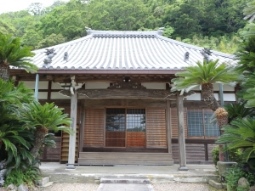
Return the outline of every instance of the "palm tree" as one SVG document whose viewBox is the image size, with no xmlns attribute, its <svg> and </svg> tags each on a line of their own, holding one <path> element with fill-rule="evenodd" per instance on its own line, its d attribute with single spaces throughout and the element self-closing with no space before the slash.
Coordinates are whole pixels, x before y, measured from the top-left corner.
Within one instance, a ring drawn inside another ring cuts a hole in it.
<svg viewBox="0 0 255 191">
<path fill-rule="evenodd" d="M 214 96 L 213 89 L 213 84 L 218 83 L 229 83 L 237 80 L 238 74 L 233 67 L 225 63 L 219 63 L 218 59 L 217 61 L 208 61 L 204 60 L 203 62 L 197 62 L 196 65 L 186 67 L 184 71 L 176 73 L 177 78 L 173 79 L 172 91 L 185 91 L 187 92 L 196 87 L 201 86 L 201 93 L 202 99 L 208 107 L 214 111 L 220 107 L 217 101 Z"/>
<path fill-rule="evenodd" d="M 30 48 L 26 46 L 23 46 L 20 39 L 19 38 L 15 38 L 10 35 L 5 35 L 1 33 L 0 34 L 0 78 L 7 80 L 9 79 L 9 72 L 10 66 L 12 66 L 24 69 L 28 72 L 35 72 L 37 71 L 37 67 L 31 63 L 30 62 L 30 58 L 28 57 L 32 57 L 35 53 L 32 53 Z"/>
<path fill-rule="evenodd" d="M 255 0 L 252 1 L 247 3 L 247 5 L 244 9 L 244 15 L 245 15 L 244 19 L 248 19 L 252 22 L 255 18 Z"/>
<path fill-rule="evenodd" d="M 215 97 L 214 98 L 213 85 L 215 83 L 229 83 L 237 80 L 238 74 L 234 68 L 229 65 L 225 63 L 219 63 L 218 60 L 214 61 L 209 61 L 205 59 L 202 63 L 197 61 L 196 65 L 186 67 L 184 71 L 176 73 L 177 78 L 175 78 L 171 81 L 173 82 L 172 91 L 185 91 L 187 92 L 196 87 L 201 85 L 201 95 L 202 99 L 209 108 L 215 111 L 215 115 L 217 119 L 217 122 L 220 128 L 228 123 L 228 114 L 226 110 L 220 106 Z M 222 145 L 220 145 L 219 159 L 222 161 L 224 160 L 224 155 L 222 151 Z M 222 134 L 222 129 L 221 132 Z"/>
<path fill-rule="evenodd" d="M 63 109 L 59 108 L 52 103 L 46 103 L 43 105 L 36 101 L 27 104 L 23 104 L 23 106 L 20 111 L 19 115 L 19 119 L 25 123 L 24 127 L 35 130 L 34 140 L 35 140 L 33 147 L 31 150 L 31 154 L 36 158 L 39 156 L 41 148 L 44 143 L 45 139 L 45 136 L 48 134 L 49 130 L 56 131 L 62 130 L 66 132 L 70 133 L 70 118 L 66 117 L 69 115 L 62 113 Z"/>
<path fill-rule="evenodd" d="M 0 157 L 0 161 L 6 158 L 7 162 L 7 167 L 12 166 L 19 167 L 23 162 L 22 160 L 31 164 L 32 157 L 30 153 L 31 144 L 31 140 L 33 140 L 31 129 L 30 131 L 22 126 L 24 124 L 17 117 L 17 113 L 19 113 L 19 109 L 23 102 L 29 103 L 34 99 L 32 90 L 27 88 L 21 83 L 16 86 L 10 81 L 6 81 L 0 78 L 0 153 L 1 153 Z"/>
</svg>

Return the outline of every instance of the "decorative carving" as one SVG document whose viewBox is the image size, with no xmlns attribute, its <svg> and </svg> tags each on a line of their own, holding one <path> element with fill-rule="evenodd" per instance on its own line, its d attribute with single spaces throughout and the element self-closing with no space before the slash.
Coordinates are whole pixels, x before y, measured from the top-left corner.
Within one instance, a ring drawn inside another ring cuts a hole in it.
<svg viewBox="0 0 255 191">
<path fill-rule="evenodd" d="M 46 49 L 46 52 L 45 53 L 47 57 L 44 59 L 44 64 L 47 65 L 51 63 L 52 62 L 52 58 L 56 55 L 55 50 L 56 49 L 52 48 L 50 49 Z"/>
<path fill-rule="evenodd" d="M 64 55 L 63 60 L 67 62 L 69 57 L 68 52 L 65 52 Z"/>
<path fill-rule="evenodd" d="M 174 98 L 176 97 L 172 96 L 176 94 L 165 90 L 160 90 L 136 89 L 94 89 L 86 90 L 79 89 L 78 92 L 78 94 L 82 97 L 86 99 L 121 99 L 125 98 L 130 99 L 167 99 Z"/>
<path fill-rule="evenodd" d="M 209 56 L 210 58 L 212 51 L 211 53 L 210 49 L 206 48 L 202 49 L 200 52 L 203 56 L 205 61 L 209 62 L 207 61 L 209 61 Z"/>
<path fill-rule="evenodd" d="M 109 84 L 111 85 L 107 88 L 110 89 L 146 89 L 146 87 L 142 86 L 140 82 L 132 82 L 130 77 L 124 77 L 122 81 L 116 81 Z"/>
</svg>

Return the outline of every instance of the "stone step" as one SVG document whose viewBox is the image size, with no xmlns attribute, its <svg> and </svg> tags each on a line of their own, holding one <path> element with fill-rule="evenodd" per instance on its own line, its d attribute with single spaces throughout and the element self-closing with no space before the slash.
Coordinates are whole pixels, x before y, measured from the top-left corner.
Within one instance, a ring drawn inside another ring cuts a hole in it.
<svg viewBox="0 0 255 191">
<path fill-rule="evenodd" d="M 126 184 L 150 184 L 150 180 L 146 178 L 139 178 L 141 177 L 137 178 L 139 177 L 131 178 L 119 177 L 113 178 L 114 177 L 110 178 L 102 178 L 100 179 L 100 183 L 113 183 L 117 184 L 115 183 Z"/>
<path fill-rule="evenodd" d="M 51 185 L 54 183 L 49 181 L 49 177 L 42 177 L 41 179 L 37 181 L 37 184 L 38 186 L 43 188 L 51 186 Z"/>
</svg>

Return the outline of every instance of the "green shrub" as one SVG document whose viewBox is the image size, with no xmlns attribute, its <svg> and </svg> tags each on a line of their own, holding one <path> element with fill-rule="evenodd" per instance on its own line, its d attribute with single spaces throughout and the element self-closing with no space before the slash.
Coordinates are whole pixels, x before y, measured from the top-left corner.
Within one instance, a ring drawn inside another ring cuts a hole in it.
<svg viewBox="0 0 255 191">
<path fill-rule="evenodd" d="M 234 149 L 226 151 L 229 153 L 227 153 L 228 155 L 228 161 L 233 161 L 238 163 L 242 163 L 243 162 L 242 153 L 240 149 Z M 216 167 L 218 160 L 219 162 L 219 146 L 217 146 L 213 148 L 212 153 L 213 162 Z"/>
<path fill-rule="evenodd" d="M 255 174 L 247 171 L 246 170 L 243 165 L 240 165 L 229 169 L 228 170 L 226 174 L 225 178 L 227 185 L 233 189 L 233 190 L 242 191 L 247 190 L 247 188 L 238 187 L 238 180 L 243 177 L 246 178 L 250 185 L 254 185 L 255 181 Z M 235 189 L 236 188 L 238 189 Z"/>
<path fill-rule="evenodd" d="M 41 173 L 39 168 L 35 165 L 33 166 L 31 166 L 25 169 L 18 168 L 18 169 L 15 168 L 13 169 L 7 174 L 5 182 L 5 186 L 7 186 L 11 184 L 18 186 L 21 184 L 25 184 L 29 186 L 31 186 L 35 184 L 35 182 L 41 178 Z"/>
<path fill-rule="evenodd" d="M 232 188 L 236 188 L 238 184 L 238 181 L 240 178 L 245 176 L 245 172 L 239 167 L 235 167 L 228 169 L 227 173 L 226 171 L 225 179 L 228 186 Z"/>
<path fill-rule="evenodd" d="M 13 169 L 7 176 L 5 182 L 5 186 L 7 186 L 11 184 L 17 185 L 18 186 L 24 182 L 23 179 L 24 181 L 24 174 L 21 169 Z"/>
</svg>

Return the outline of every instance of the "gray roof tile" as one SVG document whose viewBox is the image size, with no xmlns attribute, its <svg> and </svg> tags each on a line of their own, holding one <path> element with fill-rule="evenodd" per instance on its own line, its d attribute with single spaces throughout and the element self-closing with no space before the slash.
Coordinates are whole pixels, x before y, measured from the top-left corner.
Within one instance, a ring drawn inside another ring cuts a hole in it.
<svg viewBox="0 0 255 191">
<path fill-rule="evenodd" d="M 42 69 L 55 70 L 85 70 L 126 71 L 139 70 L 154 71 L 167 70 L 171 71 L 175 70 L 179 70 L 189 65 L 203 60 L 203 56 L 200 52 L 203 48 L 174 40 L 159 35 L 157 31 L 95 31 L 91 30 L 88 36 L 75 40 L 47 48 L 47 49 L 54 48 L 56 53 L 50 64 L 44 64 L 44 59 L 47 57 L 45 53 L 46 49 L 35 50 L 36 55 L 33 58 L 33 63 Z M 233 63 L 235 59 L 233 55 L 212 51 L 210 58 L 214 60 L 219 59 L 220 62 L 226 62 Z M 185 61 L 184 56 L 187 51 L 189 54 L 189 59 Z M 66 51 L 68 54 L 68 59 L 64 61 L 64 55 Z"/>
</svg>

